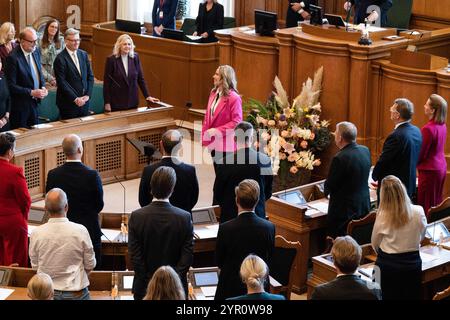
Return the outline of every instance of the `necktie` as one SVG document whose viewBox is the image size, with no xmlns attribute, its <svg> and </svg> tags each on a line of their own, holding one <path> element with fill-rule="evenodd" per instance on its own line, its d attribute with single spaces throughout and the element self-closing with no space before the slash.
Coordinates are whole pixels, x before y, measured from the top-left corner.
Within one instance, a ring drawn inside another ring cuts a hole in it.
<svg viewBox="0 0 450 320">
<path fill-rule="evenodd" d="M 216 97 L 211 108 L 211 119 L 213 116 L 218 103 L 219 97 L 220 99 L 220 94 L 218 93 L 217 92 Z"/>
<path fill-rule="evenodd" d="M 81 76 L 81 72 L 79 62 L 76 54 L 75 51 L 72 55 L 73 59 L 78 71 L 80 74 Z"/>
<path fill-rule="evenodd" d="M 32 89 L 39 89 L 39 80 L 34 67 L 31 60 L 31 55 L 33 54 L 28 54 L 27 59 L 28 65 L 29 63 L 30 71 L 32 76 L 34 88 Z"/>
</svg>

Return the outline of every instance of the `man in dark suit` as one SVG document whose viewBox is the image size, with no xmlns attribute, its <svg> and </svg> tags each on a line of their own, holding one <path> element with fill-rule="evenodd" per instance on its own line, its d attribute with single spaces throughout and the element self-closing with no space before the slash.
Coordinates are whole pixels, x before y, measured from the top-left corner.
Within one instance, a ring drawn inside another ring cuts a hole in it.
<svg viewBox="0 0 450 320">
<path fill-rule="evenodd" d="M 247 290 L 240 277 L 240 267 L 244 259 L 250 254 L 255 254 L 264 260 L 268 266 L 274 249 L 275 237 L 275 227 L 273 223 L 259 217 L 255 214 L 255 210 L 260 194 L 259 186 L 256 181 L 248 179 L 241 182 L 235 192 L 239 215 L 234 219 L 220 225 L 217 238 L 216 249 L 217 264 L 220 269 L 219 280 L 215 296 L 215 300 L 221 300 L 246 294 Z"/>
<path fill-rule="evenodd" d="M 98 172 L 84 165 L 81 161 L 83 153 L 83 148 L 81 139 L 75 135 L 69 135 L 64 138 L 62 145 L 63 150 L 67 160 L 65 164 L 57 168 L 50 170 L 47 177 L 46 192 L 55 188 L 60 188 L 67 194 L 69 207 L 67 216 L 70 221 L 84 225 L 88 231 L 94 248 L 97 264 L 95 269 L 101 268 L 101 230 L 99 222 L 99 214 L 104 207 L 102 183 Z"/>
<path fill-rule="evenodd" d="M 151 204 L 132 213 L 129 223 L 129 240 L 128 245 L 130 258 L 134 268 L 135 274 L 133 282 L 133 292 L 135 300 L 142 300 L 146 293 L 147 285 L 153 274 L 160 266 L 171 265 L 179 275 L 187 295 L 187 273 L 193 261 L 193 226 L 190 213 L 181 209 L 177 208 L 170 204 L 169 199 L 174 189 L 176 182 L 176 174 L 173 168 L 163 166 L 158 168 L 151 177 L 151 187 L 154 198 Z"/>
<path fill-rule="evenodd" d="M 395 125 L 395 129 L 386 139 L 384 143 L 382 152 L 373 170 L 372 177 L 374 181 L 378 181 L 379 186 L 384 177 L 391 175 L 398 177 L 406 187 L 409 196 L 412 200 L 416 192 L 416 168 L 422 143 L 422 138 L 420 130 L 415 126 L 411 124 L 412 118 L 414 111 L 414 106 L 412 102 L 405 98 L 395 99 L 394 105 L 390 108 L 390 116 Z M 379 187 L 378 189 L 378 200 L 379 198 Z"/>
<path fill-rule="evenodd" d="M 235 188 L 243 179 L 252 179 L 258 182 L 260 191 L 260 196 L 255 211 L 256 215 L 265 219 L 266 215 L 265 210 L 265 202 L 271 197 L 272 193 L 273 172 L 270 157 L 251 148 L 253 136 L 253 128 L 251 124 L 247 122 L 240 122 L 235 129 L 235 136 L 237 147 L 237 151 L 233 154 L 228 155 L 225 159 L 224 163 L 217 165 L 216 177 L 214 185 L 214 198 L 221 207 L 221 224 L 236 217 L 238 212 L 235 200 Z"/>
<path fill-rule="evenodd" d="M 153 36 L 160 36 L 164 28 L 175 29 L 175 18 L 178 2 L 178 0 L 155 0 L 152 12 L 152 19 L 154 28 L 153 31 Z"/>
<path fill-rule="evenodd" d="M 348 222 L 352 220 L 361 218 L 369 212 L 370 208 L 370 200 L 368 184 L 368 180 L 371 164 L 371 158 L 369 148 L 356 144 L 357 129 L 354 124 L 347 122 L 341 122 L 336 125 L 335 138 L 336 145 L 340 150 L 333 159 L 330 168 L 327 179 L 324 186 L 325 195 L 330 197 L 327 219 L 328 225 L 328 235 L 334 238 L 338 236 L 345 235 Z"/>
<path fill-rule="evenodd" d="M 387 14 L 389 10 L 392 6 L 392 0 L 351 0 L 344 3 L 344 10 L 349 11 L 353 5 L 354 7 L 354 24 L 359 24 L 365 22 L 365 18 L 371 13 L 366 11 L 369 7 L 375 5 L 379 7 L 381 15 L 380 20 L 380 25 L 383 27 L 387 25 Z"/>
<path fill-rule="evenodd" d="M 79 48 L 80 42 L 80 38 L 79 31 L 71 28 L 65 32 L 65 40 L 66 48 L 56 58 L 54 62 L 54 70 L 57 83 L 57 92 L 56 103 L 59 109 L 60 113 L 62 119 L 68 119 L 87 116 L 89 113 L 89 100 L 92 94 L 94 78 L 87 53 Z"/>
<path fill-rule="evenodd" d="M 381 300 L 381 287 L 375 282 L 369 282 L 361 279 L 360 275 L 355 274 L 361 260 L 362 250 L 356 241 L 349 235 L 344 237 L 338 237 L 334 242 L 331 253 L 337 273 L 336 279 L 316 287 L 311 297 L 312 300 Z"/>
<path fill-rule="evenodd" d="M 286 28 L 296 27 L 298 25 L 298 21 L 302 21 L 306 20 L 310 18 L 309 4 L 317 5 L 317 0 L 288 0 L 289 4 L 286 17 Z"/>
<path fill-rule="evenodd" d="M 45 81 L 41 69 L 41 62 L 39 50 L 36 50 L 37 33 L 32 27 L 26 27 L 20 34 L 20 45 L 15 48 L 7 58 L 6 69 L 6 76 L 8 81 L 11 100 L 11 111 L 10 115 L 11 129 L 21 128 L 29 128 L 38 123 L 38 112 L 37 108 L 42 99 L 48 95 L 48 91 L 45 87 Z"/>
<path fill-rule="evenodd" d="M 182 136 L 178 130 L 169 130 L 163 134 L 160 143 L 160 149 L 163 155 L 161 161 L 148 166 L 144 169 L 140 183 L 139 192 L 139 202 L 142 208 L 151 203 L 153 197 L 150 182 L 153 175 L 157 168 L 164 166 L 170 167 L 174 169 L 176 173 L 176 184 L 173 192 L 169 199 L 171 204 L 188 212 L 192 212 L 192 208 L 196 205 L 199 195 L 199 186 L 195 168 L 194 166 L 184 163 L 177 157 L 182 147 Z"/>
</svg>

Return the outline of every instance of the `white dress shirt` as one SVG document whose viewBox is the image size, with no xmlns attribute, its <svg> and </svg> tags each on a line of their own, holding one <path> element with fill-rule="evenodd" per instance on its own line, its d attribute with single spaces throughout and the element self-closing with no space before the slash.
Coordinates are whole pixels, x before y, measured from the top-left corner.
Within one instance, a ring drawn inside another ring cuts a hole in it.
<svg viewBox="0 0 450 320">
<path fill-rule="evenodd" d="M 399 123 L 395 125 L 395 129 L 396 129 L 400 126 L 406 123 L 410 123 L 412 121 L 410 120 L 406 120 L 408 121 L 404 121 Z"/>
<path fill-rule="evenodd" d="M 79 62 L 77 54 L 77 51 L 73 51 L 69 50 L 66 46 L 66 50 L 67 50 L 75 65 L 80 75 L 81 75 L 81 71 Z"/>
<path fill-rule="evenodd" d="M 121 55 L 121 59 L 124 67 L 126 76 L 128 77 L 128 55 Z"/>
<path fill-rule="evenodd" d="M 384 253 L 393 254 L 411 252 L 419 250 L 421 241 L 422 241 L 425 235 L 427 221 L 422 206 L 412 205 L 412 218 L 408 223 L 394 230 L 390 227 L 387 226 L 383 219 L 377 216 L 372 233 L 371 243 L 375 251 L 377 251 L 379 247 Z"/>
<path fill-rule="evenodd" d="M 66 218 L 51 218 L 47 223 L 36 228 L 30 236 L 29 254 L 32 267 L 36 269 L 38 273 L 46 273 L 53 279 L 54 290 L 67 291 L 79 291 L 89 286 L 88 276 L 86 270 L 93 270 L 96 264 L 95 256 L 92 243 L 87 229 L 82 225 L 71 222 Z"/>
<path fill-rule="evenodd" d="M 218 92 L 217 91 L 216 96 L 213 101 L 213 103 L 210 110 L 211 110 L 211 118 L 213 118 L 215 111 L 222 97 L 222 92 Z"/>
</svg>

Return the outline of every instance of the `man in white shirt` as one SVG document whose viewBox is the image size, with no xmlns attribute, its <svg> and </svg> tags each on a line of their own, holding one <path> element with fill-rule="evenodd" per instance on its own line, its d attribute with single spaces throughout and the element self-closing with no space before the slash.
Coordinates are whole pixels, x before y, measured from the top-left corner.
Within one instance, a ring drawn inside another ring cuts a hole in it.
<svg viewBox="0 0 450 320">
<path fill-rule="evenodd" d="M 87 229 L 83 226 L 69 221 L 66 216 L 68 209 L 67 197 L 63 190 L 55 188 L 49 191 L 46 196 L 45 201 L 45 208 L 50 217 L 48 223 L 36 228 L 30 237 L 29 253 L 32 267 L 36 269 L 38 273 L 46 273 L 52 278 L 54 286 L 54 300 L 90 300 L 88 288 L 89 284 L 88 274 L 94 269 L 96 262 L 92 243 Z"/>
</svg>

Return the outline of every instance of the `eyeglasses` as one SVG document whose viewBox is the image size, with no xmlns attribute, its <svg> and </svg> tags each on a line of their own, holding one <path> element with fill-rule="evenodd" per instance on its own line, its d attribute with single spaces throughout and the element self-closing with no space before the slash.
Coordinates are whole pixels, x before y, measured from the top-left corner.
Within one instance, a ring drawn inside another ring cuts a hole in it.
<svg viewBox="0 0 450 320">
<path fill-rule="evenodd" d="M 25 41 L 30 43 L 31 44 L 36 44 L 37 43 L 37 39 L 35 40 L 22 39 Z"/>
<path fill-rule="evenodd" d="M 81 39 L 66 39 L 67 41 L 72 42 L 81 42 Z"/>
</svg>

